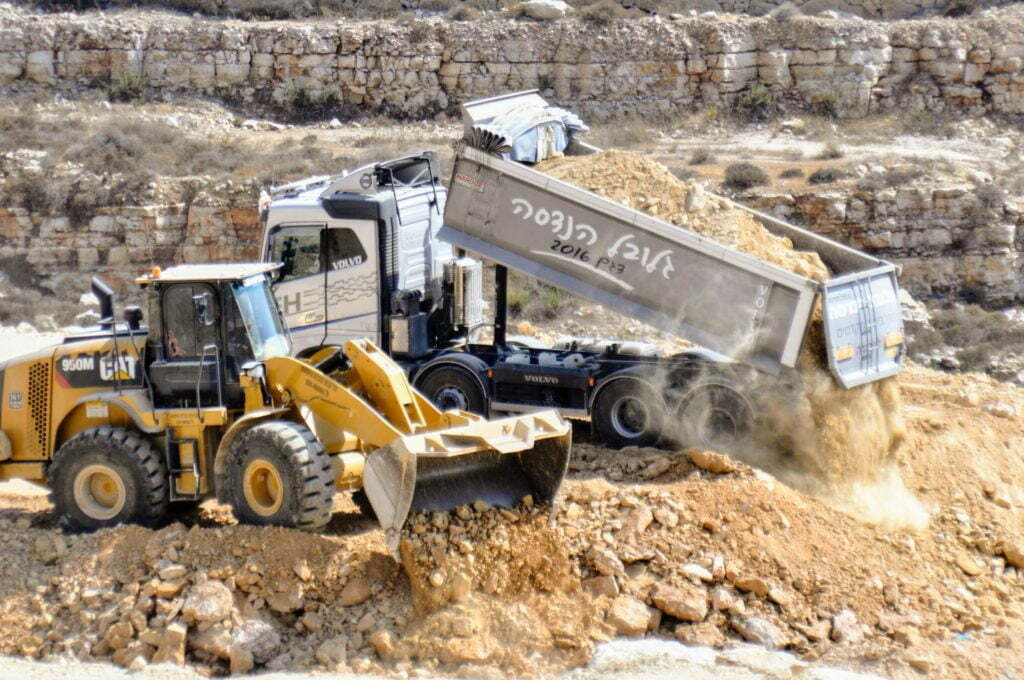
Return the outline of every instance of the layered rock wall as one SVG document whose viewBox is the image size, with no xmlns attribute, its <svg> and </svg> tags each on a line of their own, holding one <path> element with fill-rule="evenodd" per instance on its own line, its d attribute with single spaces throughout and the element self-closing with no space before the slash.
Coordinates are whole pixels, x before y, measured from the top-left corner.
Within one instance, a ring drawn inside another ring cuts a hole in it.
<svg viewBox="0 0 1024 680">
<path fill-rule="evenodd" d="M 816 193 L 770 194 L 746 197 L 742 202 L 903 266 L 900 283 L 918 298 L 959 298 L 996 306 L 1024 301 L 1024 216 L 1018 204 L 982 205 L 970 184 L 949 184 L 868 190 L 848 188 Z M 77 225 L 67 217 L 31 214 L 22 209 L 0 209 L 0 260 L 26 262 L 37 281 L 54 283 L 71 273 L 98 273 L 125 288 L 136 275 L 152 267 L 182 262 L 258 260 L 262 234 L 252 190 L 240 189 L 233 195 L 189 204 L 176 203 L 138 207 L 101 207 L 87 223 Z"/>
<path fill-rule="evenodd" d="M 311 23 L 214 21 L 156 14 L 74 15 L 32 15 L 8 9 L 0 11 L 0 87 L 31 85 L 67 91 L 89 86 L 140 88 L 155 96 L 198 94 L 238 102 L 329 102 L 361 111 L 420 116 L 443 111 L 464 100 L 511 90 L 539 87 L 557 101 L 592 116 L 672 114 L 682 107 L 724 105 L 759 83 L 782 97 L 805 103 L 826 102 L 844 115 L 855 116 L 896 108 L 1024 113 L 1024 19 L 1017 9 L 972 19 L 881 22 L 811 18 L 779 21 L 769 18 L 690 18 L 673 21 L 656 17 L 599 26 L 574 19 L 547 23 L 516 21 L 446 22 L 434 19 L 395 23 L 321 22 Z"/>
<path fill-rule="evenodd" d="M 918 298 L 957 298 L 997 306 L 1024 300 L 1024 215 L 1019 204 L 1001 202 L 990 204 L 979 196 L 972 184 L 921 185 L 873 190 L 851 189 L 811 193 L 775 194 L 748 197 L 744 202 L 756 208 L 901 265 L 901 284 Z"/>
<path fill-rule="evenodd" d="M 39 284 L 53 286 L 66 275 L 87 272 L 90 276 L 99 275 L 112 282 L 121 290 L 128 288 L 134 278 L 152 267 L 184 262 L 247 261 L 258 259 L 262 233 L 253 196 L 246 192 L 230 200 L 201 205 L 174 204 L 164 205 L 100 207 L 87 223 L 75 224 L 69 217 L 29 213 L 21 208 L 0 209 L 0 260 L 21 262 L 19 276 L 29 276 Z"/>
</svg>

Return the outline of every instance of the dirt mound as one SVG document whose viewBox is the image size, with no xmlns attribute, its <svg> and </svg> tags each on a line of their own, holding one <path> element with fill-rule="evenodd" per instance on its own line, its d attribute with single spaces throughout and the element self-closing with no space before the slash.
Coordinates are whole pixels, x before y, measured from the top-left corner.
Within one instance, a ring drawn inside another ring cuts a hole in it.
<svg viewBox="0 0 1024 680">
<path fill-rule="evenodd" d="M 126 526 L 89 535 L 66 535 L 56 530 L 50 507 L 40 498 L 0 495 L 0 653 L 45 658 L 109 659 L 135 669 L 164 659 L 216 675 L 231 671 L 352 669 L 358 672 L 546 676 L 587 661 L 595 643 L 618 636 L 653 636 L 722 647 L 745 641 L 792 650 L 804 658 L 910 678 L 922 667 L 935 676 L 988 678 L 1019 666 L 1024 628 L 1024 460 L 1018 455 L 1024 431 L 1014 414 L 1024 412 L 1021 390 L 983 378 L 950 376 L 912 366 L 901 376 L 907 399 L 906 441 L 894 455 L 909 488 L 932 512 L 931 524 L 917 531 L 869 524 L 725 456 L 710 451 L 610 450 L 578 443 L 553 526 L 544 508 L 460 508 L 450 514 L 415 514 L 402 543 L 402 566 L 387 556 L 381 532 L 351 512 L 339 512 L 325 534 L 219 524 L 229 521 L 221 505 L 203 511 L 193 527 L 175 523 L 158 531 Z M 891 503 L 893 493 L 882 487 L 881 498 Z"/>
<path fill-rule="evenodd" d="M 606 151 L 586 156 L 555 158 L 537 165 L 537 169 L 555 177 L 692 231 L 803 276 L 821 281 L 828 278 L 828 271 L 816 253 L 795 250 L 790 239 L 771 234 L 748 214 L 733 208 L 722 198 L 706 193 L 699 183 L 680 180 L 663 165 L 634 152 Z"/>
<path fill-rule="evenodd" d="M 752 394 L 763 394 L 757 409 L 761 417 L 754 442 L 734 452 L 739 457 L 814 491 L 846 498 L 849 494 L 849 483 L 872 483 L 891 462 L 891 456 L 903 437 L 899 409 L 899 390 L 895 381 L 887 380 L 848 390 L 837 385 L 827 369 L 820 308 L 815 313 L 798 366 L 800 376 L 788 382 L 752 386 Z M 544 172 L 717 241 L 811 279 L 823 281 L 830 273 L 817 254 L 796 250 L 789 239 L 775 236 L 747 213 L 737 209 L 721 198 L 704 192 L 699 184 L 680 180 L 660 164 L 635 152 L 608 151 L 586 156 L 553 159 L 537 165 Z"/>
<path fill-rule="evenodd" d="M 541 667 L 562 668 L 584 664 L 593 652 L 590 625 L 595 613 L 591 598 L 581 592 L 578 574 L 564 545 L 561 532 L 551 527 L 550 507 L 536 507 L 529 500 L 516 508 L 492 508 L 481 502 L 445 513 L 418 514 L 411 519 L 400 543 L 401 560 L 411 588 L 414 605 L 424 618 L 405 634 L 402 644 L 412 646 L 418 659 L 438 658 L 456 663 L 495 663 L 517 673 L 537 673 Z"/>
</svg>

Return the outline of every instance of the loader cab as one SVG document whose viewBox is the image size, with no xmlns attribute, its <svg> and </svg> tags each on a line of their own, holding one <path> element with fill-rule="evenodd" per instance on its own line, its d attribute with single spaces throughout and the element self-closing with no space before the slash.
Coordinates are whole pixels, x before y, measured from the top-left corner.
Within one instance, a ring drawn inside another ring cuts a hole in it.
<svg viewBox="0 0 1024 680">
<path fill-rule="evenodd" d="M 147 345 L 147 372 L 156 408 L 168 408 L 224 406 L 240 409 L 245 402 L 239 379 L 242 367 L 247 363 L 290 354 L 291 345 L 269 286 L 268 275 L 277 267 L 262 264 L 228 265 L 179 265 L 163 271 L 155 270 L 153 274 L 138 281 L 147 289 L 150 321 Z"/>
<path fill-rule="evenodd" d="M 419 347 L 425 352 L 430 314 L 441 298 L 444 263 L 452 258 L 451 247 L 435 238 L 441 226 L 446 192 L 439 175 L 440 163 L 432 152 L 419 152 L 385 162 L 369 165 L 335 177 L 314 178 L 277 188 L 263 199 L 265 230 L 262 261 L 281 264 L 280 276 L 274 285 L 274 293 L 292 337 L 295 352 L 301 355 L 324 345 L 342 345 L 349 339 L 369 338 L 392 354 L 414 355 Z"/>
</svg>

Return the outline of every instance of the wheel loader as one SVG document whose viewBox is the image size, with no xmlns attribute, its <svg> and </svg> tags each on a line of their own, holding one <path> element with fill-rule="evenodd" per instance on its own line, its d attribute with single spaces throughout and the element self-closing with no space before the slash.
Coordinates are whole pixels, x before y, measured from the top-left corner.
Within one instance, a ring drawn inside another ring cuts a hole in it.
<svg viewBox="0 0 1024 680">
<path fill-rule="evenodd" d="M 139 306 L 125 307 L 122 324 L 115 321 L 113 290 L 97 279 L 92 280 L 103 318 L 98 327 L 0 366 L 0 479 L 23 478 L 48 485 L 59 516 L 74 530 L 90 530 L 120 523 L 157 524 L 175 503 L 194 503 L 213 496 L 232 505 L 239 522 L 316 529 L 328 523 L 336 490 L 351 490 L 363 495 L 393 545 L 411 510 L 445 510 L 477 500 L 510 505 L 530 494 L 536 502 L 552 501 L 568 467 L 571 427 L 554 410 L 489 421 L 465 411 L 438 409 L 410 385 L 402 368 L 369 340 L 352 340 L 303 360 L 290 357 L 290 341 L 270 287 L 277 264 L 182 264 L 138 278 L 148 309 L 148 325 Z"/>
</svg>

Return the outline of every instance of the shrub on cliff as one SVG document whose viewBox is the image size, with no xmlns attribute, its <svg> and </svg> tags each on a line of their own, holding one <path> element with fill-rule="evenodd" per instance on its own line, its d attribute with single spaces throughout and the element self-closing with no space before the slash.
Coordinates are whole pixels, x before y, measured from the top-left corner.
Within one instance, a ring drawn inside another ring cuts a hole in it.
<svg viewBox="0 0 1024 680">
<path fill-rule="evenodd" d="M 482 15 L 480 11 L 474 7 L 466 5 L 461 5 L 448 12 L 447 19 L 454 21 L 466 22 L 467 21 L 476 21 L 481 19 Z"/>
<path fill-rule="evenodd" d="M 834 183 L 843 176 L 836 168 L 824 167 L 818 169 L 809 176 L 807 180 L 808 183 L 813 185 Z"/>
<path fill-rule="evenodd" d="M 741 117 L 749 121 L 766 121 L 778 114 L 781 110 L 781 106 L 774 92 L 762 84 L 756 83 L 738 97 L 735 104 L 735 110 Z"/>
<path fill-rule="evenodd" d="M 744 163 L 731 164 L 726 168 L 724 185 L 729 189 L 743 191 L 756 186 L 768 184 L 769 178 L 767 174 L 760 168 L 750 163 Z"/>
</svg>

